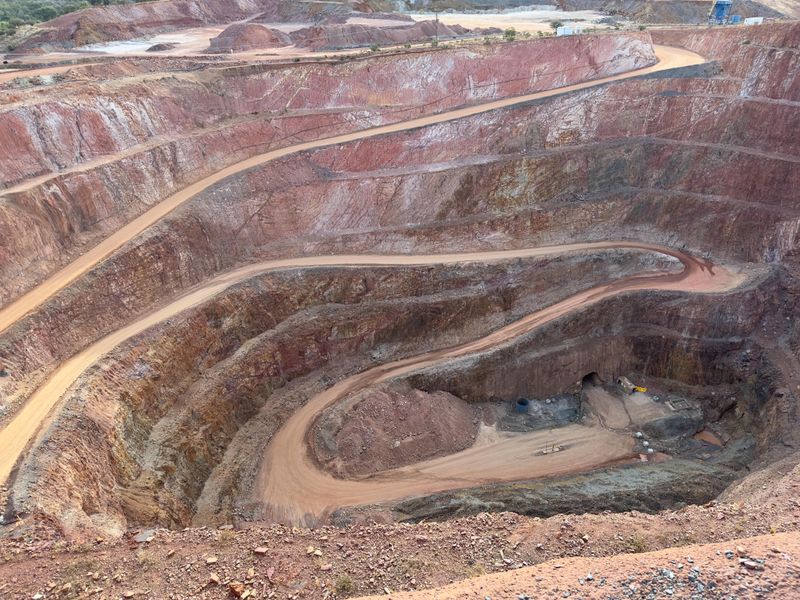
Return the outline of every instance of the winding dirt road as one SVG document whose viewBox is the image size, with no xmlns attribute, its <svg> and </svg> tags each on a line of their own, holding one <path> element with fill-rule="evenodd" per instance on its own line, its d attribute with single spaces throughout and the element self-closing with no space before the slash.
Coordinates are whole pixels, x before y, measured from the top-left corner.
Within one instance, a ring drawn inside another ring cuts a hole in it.
<svg viewBox="0 0 800 600">
<path fill-rule="evenodd" d="M 609 241 L 517 250 L 441 255 L 353 255 L 289 258 L 250 265 L 222 275 L 147 316 L 99 340 L 63 364 L 40 387 L 0 433 L 0 482 L 5 482 L 13 468 L 63 395 L 87 368 L 124 341 L 246 279 L 271 270 L 326 266 L 349 267 L 369 265 L 422 265 L 493 261 L 612 248 L 631 248 L 663 253 L 680 259 L 686 267 L 681 274 L 651 274 L 628 278 L 577 294 L 476 341 L 377 367 L 345 380 L 316 397 L 290 419 L 270 444 L 258 479 L 258 494 L 274 514 L 296 522 L 319 515 L 337 506 L 404 497 L 419 491 L 433 491 L 473 485 L 479 481 L 527 478 L 579 468 L 584 469 L 616 459 L 630 452 L 628 442 L 615 438 L 613 433 L 564 428 L 568 448 L 564 452 L 535 461 L 514 461 L 509 459 L 542 443 L 534 437 L 479 453 L 471 450 L 358 482 L 338 480 L 318 471 L 308 457 L 304 439 L 320 410 L 357 389 L 398 375 L 501 345 L 558 317 L 619 293 L 647 289 L 676 290 L 709 293 L 727 290 L 738 284 L 741 277 L 673 250 L 644 243 Z M 0 331 L 4 330 L 196 194 L 229 176 L 293 153 L 426 126 L 652 72 L 705 62 L 701 56 L 677 48 L 655 47 L 659 62 L 650 67 L 557 89 L 502 100 L 292 146 L 256 156 L 215 173 L 163 201 L 121 229 L 25 295 L 0 310 Z"/>
<path fill-rule="evenodd" d="M 115 251 L 153 225 L 188 200 L 226 178 L 246 170 L 295 153 L 437 124 L 520 104 L 533 100 L 545 98 L 646 74 L 674 68 L 701 64 L 707 61 L 701 56 L 684 49 L 655 45 L 655 51 L 658 62 L 651 66 L 603 78 L 586 81 L 568 86 L 535 93 L 498 100 L 387 125 L 288 146 L 252 157 L 223 169 L 187 187 L 164 200 L 121 228 L 33 289 L 0 310 L 0 333 L 109 256 Z"/>
</svg>

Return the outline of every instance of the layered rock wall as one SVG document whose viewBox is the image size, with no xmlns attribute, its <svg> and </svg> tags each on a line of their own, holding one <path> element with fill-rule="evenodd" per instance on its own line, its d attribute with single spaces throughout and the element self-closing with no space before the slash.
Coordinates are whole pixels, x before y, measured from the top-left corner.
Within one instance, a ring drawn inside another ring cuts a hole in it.
<svg viewBox="0 0 800 600">
<path fill-rule="evenodd" d="M 646 34 L 619 37 L 603 36 L 514 44 L 377 58 L 336 65 L 271 66 L 208 68 L 199 73 L 160 74 L 126 77 L 95 90 L 88 102 L 84 86 L 69 82 L 38 95 L 35 100 L 5 105 L 0 120 L 0 172 L 7 190 L 0 204 L 0 302 L 10 300 L 49 274 L 79 252 L 177 190 L 232 163 L 276 147 L 401 120 L 462 105 L 534 91 L 644 66 L 654 59 Z M 529 60 L 532 51 L 538 55 L 536 63 Z"/>
</svg>

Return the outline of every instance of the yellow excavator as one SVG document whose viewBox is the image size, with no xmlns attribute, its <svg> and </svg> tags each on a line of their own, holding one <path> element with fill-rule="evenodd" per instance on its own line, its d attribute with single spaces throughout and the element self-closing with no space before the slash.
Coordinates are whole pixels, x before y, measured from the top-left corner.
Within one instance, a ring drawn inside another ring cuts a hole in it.
<svg viewBox="0 0 800 600">
<path fill-rule="evenodd" d="M 638 386 L 634 384 L 628 379 L 624 376 L 619 376 L 617 379 L 617 383 L 629 394 L 636 392 L 640 392 L 644 393 L 648 391 L 646 387 Z"/>
</svg>

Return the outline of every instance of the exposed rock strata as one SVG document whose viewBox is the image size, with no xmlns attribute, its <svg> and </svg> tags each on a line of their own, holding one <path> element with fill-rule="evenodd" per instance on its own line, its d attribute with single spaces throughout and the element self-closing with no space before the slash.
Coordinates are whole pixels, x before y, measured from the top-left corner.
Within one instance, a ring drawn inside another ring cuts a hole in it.
<svg viewBox="0 0 800 600">
<path fill-rule="evenodd" d="M 683 460 L 674 460 L 667 463 L 657 464 L 632 465 L 571 477 L 562 477 L 539 482 L 523 482 L 510 485 L 496 485 L 409 499 L 393 506 L 396 520 L 416 522 L 467 516 L 487 512 L 507 511 L 538 517 L 547 517 L 564 514 L 596 513 L 609 510 L 616 512 L 630 511 L 655 512 L 671 508 L 679 504 L 703 504 L 717 496 L 733 481 L 735 474 L 729 469 Z M 337 518 L 341 522 L 352 519 L 356 511 L 341 511 Z"/>
<path fill-rule="evenodd" d="M 0 169 L 5 187 L 18 186 L 0 202 L 0 302 L 10 300 L 76 255 L 80 249 L 99 240 L 168 195 L 221 168 L 268 149 L 438 111 L 465 104 L 524 93 L 646 66 L 653 58 L 646 34 L 619 37 L 603 36 L 493 46 L 372 59 L 337 65 L 304 65 L 296 67 L 253 66 L 203 69 L 200 73 L 162 74 L 123 78 L 95 91 L 87 103 L 84 86 L 70 82 L 44 90 L 35 99 L 7 104 L 0 119 Z M 539 58 L 534 64 L 528 58 L 534 50 Z"/>
</svg>

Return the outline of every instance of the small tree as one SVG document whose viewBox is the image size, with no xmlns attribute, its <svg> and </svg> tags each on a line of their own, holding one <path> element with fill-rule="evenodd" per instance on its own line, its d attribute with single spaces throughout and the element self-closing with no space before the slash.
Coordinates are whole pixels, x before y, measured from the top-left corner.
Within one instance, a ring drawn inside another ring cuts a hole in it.
<svg viewBox="0 0 800 600">
<path fill-rule="evenodd" d="M 504 31 L 504 38 L 505 40 L 510 42 L 515 40 L 516 36 L 516 32 L 515 28 L 511 27 L 513 28 L 509 28 Z"/>
<path fill-rule="evenodd" d="M 370 50 L 373 52 L 378 52 L 380 48 L 378 44 L 376 43 L 374 43 L 370 46 Z"/>
<path fill-rule="evenodd" d="M 552 20 L 554 21 L 550 21 L 550 27 L 555 31 L 559 28 L 563 26 L 563 23 L 559 20 Z"/>
</svg>

